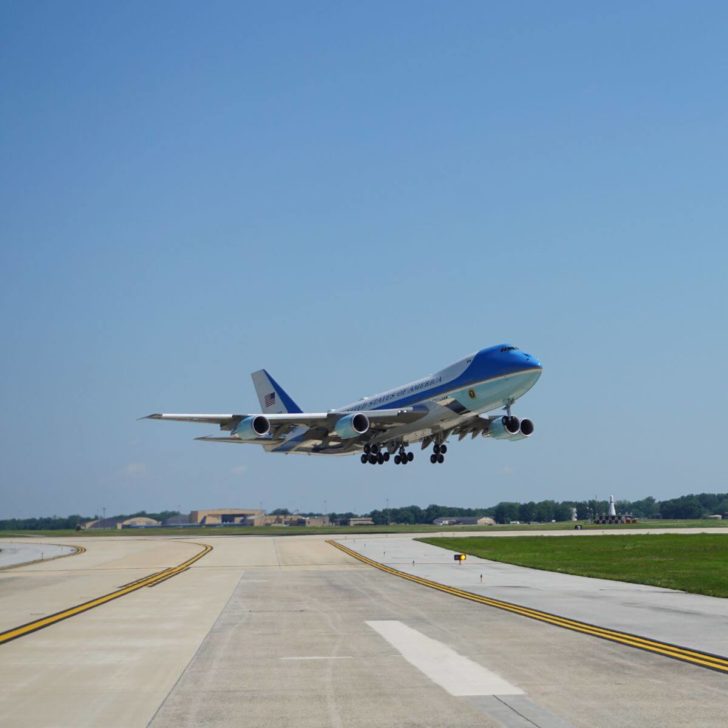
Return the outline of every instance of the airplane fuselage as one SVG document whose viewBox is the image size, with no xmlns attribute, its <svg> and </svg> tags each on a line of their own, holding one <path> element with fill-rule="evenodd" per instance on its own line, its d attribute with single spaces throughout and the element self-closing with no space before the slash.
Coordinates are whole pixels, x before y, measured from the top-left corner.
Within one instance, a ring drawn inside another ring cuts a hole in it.
<svg viewBox="0 0 728 728">
<path fill-rule="evenodd" d="M 339 413 L 384 410 L 411 407 L 422 409 L 424 415 L 414 423 L 401 425 L 368 439 L 368 443 L 384 443 L 398 438 L 404 443 L 411 443 L 455 429 L 475 415 L 510 406 L 533 387 L 541 375 L 542 366 L 536 358 L 509 345 L 499 345 L 480 350 L 431 375 L 372 396 L 363 398 L 331 411 Z M 317 447 L 291 448 L 291 441 L 265 448 L 272 452 L 304 452 L 308 454 L 353 454 L 362 450 L 363 443 L 328 441 L 324 437 Z"/>
</svg>

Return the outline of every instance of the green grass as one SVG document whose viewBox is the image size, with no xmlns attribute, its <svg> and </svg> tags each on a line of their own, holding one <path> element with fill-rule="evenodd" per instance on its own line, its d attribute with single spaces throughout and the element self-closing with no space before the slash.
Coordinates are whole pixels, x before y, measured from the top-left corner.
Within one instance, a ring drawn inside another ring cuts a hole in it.
<svg viewBox="0 0 728 728">
<path fill-rule="evenodd" d="M 63 530 L 26 530 L 0 531 L 0 538 L 71 536 L 83 538 L 92 537 L 124 536 L 131 537 L 160 536 L 208 536 L 212 535 L 257 536 L 332 535 L 345 535 L 385 533 L 433 533 L 471 531 L 483 532 L 508 531 L 573 530 L 574 524 L 570 521 L 554 523 L 483 526 L 438 526 L 422 524 L 404 525 L 313 527 L 254 527 L 236 526 L 196 528 L 102 529 L 92 529 L 87 531 Z M 581 523 L 585 530 L 599 529 L 620 530 L 624 529 L 685 528 L 695 527 L 710 528 L 728 526 L 728 522 L 705 520 L 661 520 L 645 521 L 635 524 L 624 524 L 604 526 Z"/>
<path fill-rule="evenodd" d="M 641 534 L 637 535 L 613 535 L 602 537 L 579 537 L 447 538 L 424 538 L 419 540 L 444 548 L 488 559 L 534 568 L 571 574 L 645 584 L 719 597 L 728 597 L 728 534 Z"/>
</svg>

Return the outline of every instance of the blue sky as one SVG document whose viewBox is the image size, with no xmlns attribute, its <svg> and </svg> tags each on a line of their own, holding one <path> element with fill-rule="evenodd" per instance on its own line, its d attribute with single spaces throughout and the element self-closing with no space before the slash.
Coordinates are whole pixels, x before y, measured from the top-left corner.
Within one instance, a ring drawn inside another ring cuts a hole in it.
<svg viewBox="0 0 728 728">
<path fill-rule="evenodd" d="M 727 5 L 718 2 L 518 3 L 459 2 L 337 3 L 15 3 L 0 6 L 0 312 L 3 340 L 0 375 L 0 517 L 224 506 L 253 506 L 366 511 L 390 503 L 488 505 L 504 500 L 669 496 L 690 492 L 728 490 L 725 451 L 728 254 L 728 104 Z M 265 366 L 305 409 L 324 410 L 424 375 L 476 349 L 509 340 L 543 360 L 544 376 L 516 409 L 536 421 L 536 435 L 526 443 L 471 441 L 452 447 L 446 466 L 362 467 L 356 459 L 275 457 L 248 446 L 230 447 L 193 442 L 212 428 L 136 420 L 151 411 L 252 411 L 258 406 L 248 373 Z"/>
</svg>

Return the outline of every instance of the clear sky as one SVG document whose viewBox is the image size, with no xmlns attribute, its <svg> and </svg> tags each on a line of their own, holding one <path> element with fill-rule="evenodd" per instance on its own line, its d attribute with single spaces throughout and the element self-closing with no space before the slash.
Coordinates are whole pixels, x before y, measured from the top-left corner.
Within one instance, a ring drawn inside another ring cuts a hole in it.
<svg viewBox="0 0 728 728">
<path fill-rule="evenodd" d="M 728 325 L 728 5 L 722 2 L 270 2 L 6 2 L 0 8 L 0 517 L 227 506 L 368 511 L 389 504 L 491 505 L 501 500 L 669 497 L 687 492 L 728 491 L 726 447 Z M 537 356 L 546 367 L 539 383 L 515 408 L 536 421 L 535 437 L 515 444 L 481 439 L 453 445 L 445 465 L 434 467 L 422 456 L 409 468 L 363 466 L 355 459 L 269 456 L 258 449 L 193 442 L 212 427 L 136 420 L 153 411 L 255 411 L 258 405 L 248 373 L 265 366 L 304 408 L 321 411 L 417 378 L 485 346 L 505 340 Z"/>
</svg>

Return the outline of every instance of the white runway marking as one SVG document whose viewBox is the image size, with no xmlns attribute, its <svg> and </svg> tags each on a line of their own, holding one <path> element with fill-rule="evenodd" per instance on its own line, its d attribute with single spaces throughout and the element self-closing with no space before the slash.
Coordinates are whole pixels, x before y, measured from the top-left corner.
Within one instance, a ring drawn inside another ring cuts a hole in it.
<svg viewBox="0 0 728 728">
<path fill-rule="evenodd" d="M 282 657 L 278 659 L 285 661 L 297 661 L 320 660 L 325 660 L 348 659 L 353 659 L 353 656 L 291 656 L 287 657 Z"/>
<path fill-rule="evenodd" d="M 523 691 L 509 683 L 499 676 L 440 642 L 430 638 L 399 621 L 387 620 L 365 622 L 399 651 L 406 660 L 451 694 L 455 696 L 503 695 L 521 695 Z"/>
</svg>

